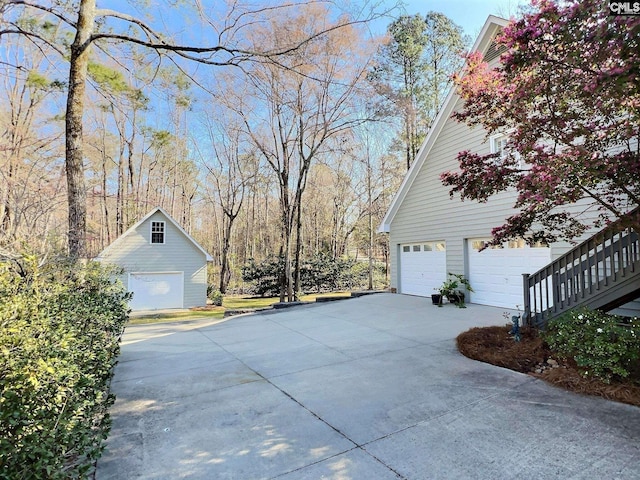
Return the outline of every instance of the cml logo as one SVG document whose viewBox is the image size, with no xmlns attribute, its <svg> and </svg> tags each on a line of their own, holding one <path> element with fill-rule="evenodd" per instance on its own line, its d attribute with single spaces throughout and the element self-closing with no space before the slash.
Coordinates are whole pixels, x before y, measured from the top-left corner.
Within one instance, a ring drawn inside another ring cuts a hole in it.
<svg viewBox="0 0 640 480">
<path fill-rule="evenodd" d="M 609 0 L 609 5 L 610 15 L 640 15 L 640 1 L 613 1 Z"/>
</svg>

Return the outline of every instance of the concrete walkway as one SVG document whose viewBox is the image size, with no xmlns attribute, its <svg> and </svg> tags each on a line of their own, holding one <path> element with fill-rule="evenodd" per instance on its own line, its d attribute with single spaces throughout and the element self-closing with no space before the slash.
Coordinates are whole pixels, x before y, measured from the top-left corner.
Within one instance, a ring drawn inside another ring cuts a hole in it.
<svg viewBox="0 0 640 480">
<path fill-rule="evenodd" d="M 467 359 L 456 351 L 454 337 L 473 326 L 503 324 L 502 309 L 472 305 L 465 309 L 432 306 L 430 299 L 390 294 L 377 295 L 228 319 L 217 323 L 206 321 L 128 327 L 124 337 L 121 357 L 112 386 L 118 400 L 112 409 L 113 427 L 107 449 L 98 464 L 97 479 L 283 479 L 388 480 L 395 479 L 640 479 L 640 408 L 568 393 L 528 376 Z"/>
</svg>

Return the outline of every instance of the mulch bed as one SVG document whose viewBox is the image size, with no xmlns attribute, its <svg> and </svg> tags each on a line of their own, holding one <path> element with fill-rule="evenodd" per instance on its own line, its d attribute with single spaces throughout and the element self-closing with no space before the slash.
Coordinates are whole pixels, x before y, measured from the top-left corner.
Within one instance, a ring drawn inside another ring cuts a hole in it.
<svg viewBox="0 0 640 480">
<path fill-rule="evenodd" d="M 494 327 L 474 328 L 457 336 L 457 345 L 460 352 L 470 358 L 534 376 L 554 385 L 577 393 L 600 396 L 612 400 L 640 407 L 640 367 L 629 379 L 608 384 L 596 379 L 583 377 L 573 361 L 555 357 L 533 328 L 521 328 L 521 341 L 517 343 L 509 333 L 511 326 L 496 326 Z"/>
</svg>

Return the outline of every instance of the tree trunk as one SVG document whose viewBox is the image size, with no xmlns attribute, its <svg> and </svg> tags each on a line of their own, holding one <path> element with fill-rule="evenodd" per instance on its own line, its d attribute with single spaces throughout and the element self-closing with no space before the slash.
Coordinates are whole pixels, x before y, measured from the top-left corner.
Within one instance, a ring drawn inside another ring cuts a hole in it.
<svg viewBox="0 0 640 480">
<path fill-rule="evenodd" d="M 293 290 L 297 300 L 297 296 L 301 289 L 301 279 L 300 272 L 301 266 L 302 234 L 301 207 L 300 203 L 297 207 L 296 222 L 296 234 L 295 257 L 295 270 L 294 285 Z"/>
<path fill-rule="evenodd" d="M 86 251 L 86 220 L 87 212 L 83 157 L 83 116 L 85 96 L 85 89 L 90 50 L 91 36 L 93 32 L 96 6 L 94 0 L 80 0 L 76 35 L 70 50 L 70 66 L 66 118 L 66 170 L 68 205 L 69 253 L 71 257 L 77 259 L 85 255 Z"/>
<path fill-rule="evenodd" d="M 293 286 L 293 292 L 297 299 L 297 295 L 301 288 L 300 281 L 300 270 L 302 243 L 302 199 L 307 183 L 308 174 L 311 164 L 311 157 L 305 158 L 302 143 L 299 143 L 298 147 L 300 159 L 304 159 L 301 163 L 299 177 L 295 195 L 294 209 L 295 213 L 296 240 L 295 249 L 295 278 Z M 299 128 L 300 132 L 305 131 L 301 121 Z M 299 135 L 301 142 L 304 137 L 301 133 Z"/>
<path fill-rule="evenodd" d="M 5 180 L 6 184 L 5 189 L 6 189 L 4 202 L 4 210 L 2 214 L 2 229 L 5 235 L 8 233 L 11 227 L 12 213 L 12 203 L 14 176 L 14 167 L 16 155 L 12 151 L 9 155 L 9 164 L 7 174 Z"/>
<path fill-rule="evenodd" d="M 126 211 L 125 224 L 128 226 L 134 223 L 131 217 L 136 218 L 134 213 L 135 207 L 131 203 L 135 196 L 134 194 L 135 188 L 135 176 L 134 157 L 135 125 L 135 119 L 133 122 L 133 132 L 130 138 L 127 142 L 128 158 L 128 170 L 127 174 L 128 178 L 128 189 L 126 197 Z"/>
<path fill-rule="evenodd" d="M 103 136 L 102 166 L 102 198 L 104 218 L 104 226 L 106 234 L 106 238 L 103 246 L 111 244 L 111 233 L 109 224 L 110 220 L 109 216 L 108 199 L 107 189 L 108 187 L 107 156 L 104 150 L 104 133 Z"/>
<path fill-rule="evenodd" d="M 293 288 L 291 263 L 291 232 L 292 234 L 290 223 L 288 223 L 283 232 L 284 236 L 283 241 L 283 257 L 284 261 L 282 283 L 280 296 L 282 301 L 286 299 L 287 303 L 293 301 Z M 289 215 L 284 216 L 288 219 Z"/>
<path fill-rule="evenodd" d="M 283 263 L 283 267 L 280 273 L 279 281 L 280 285 L 279 300 L 281 303 L 285 301 L 286 295 L 286 288 L 287 278 L 286 263 Z M 284 247 L 284 239 L 281 245 L 279 253 L 279 258 L 285 258 Z M 284 236 L 284 230 L 283 233 Z"/>
<path fill-rule="evenodd" d="M 125 140 L 121 135 L 120 141 L 120 145 L 117 169 L 117 182 L 116 205 L 116 235 L 119 236 L 123 234 L 125 230 L 124 225 L 124 199 L 125 195 L 124 174 L 124 158 Z"/>
<path fill-rule="evenodd" d="M 231 274 L 229 262 L 229 250 L 231 238 L 233 223 L 236 217 L 235 215 L 228 215 L 225 213 L 226 217 L 223 237 L 222 241 L 221 258 L 221 265 L 220 276 L 219 289 L 222 294 L 225 294 L 231 277 Z"/>
<path fill-rule="evenodd" d="M 373 212 L 372 189 L 372 173 L 370 155 L 367 152 L 367 174 L 368 218 L 369 239 L 368 250 L 368 289 L 373 291 L 373 252 L 374 244 L 373 221 Z"/>
</svg>

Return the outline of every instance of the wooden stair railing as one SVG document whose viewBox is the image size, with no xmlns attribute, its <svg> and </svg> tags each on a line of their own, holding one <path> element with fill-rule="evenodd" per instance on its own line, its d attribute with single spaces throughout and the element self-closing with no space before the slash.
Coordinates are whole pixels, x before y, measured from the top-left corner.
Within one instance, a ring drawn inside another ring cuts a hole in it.
<svg viewBox="0 0 640 480">
<path fill-rule="evenodd" d="M 615 222 L 533 274 L 523 274 L 524 312 L 523 323 L 542 327 L 552 318 L 568 310 L 579 307 L 609 311 L 637 298 L 640 294 L 640 244 L 638 232 L 629 227 L 625 227 L 619 222 Z M 639 214 L 637 209 L 634 214 Z"/>
</svg>

